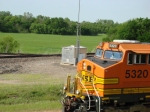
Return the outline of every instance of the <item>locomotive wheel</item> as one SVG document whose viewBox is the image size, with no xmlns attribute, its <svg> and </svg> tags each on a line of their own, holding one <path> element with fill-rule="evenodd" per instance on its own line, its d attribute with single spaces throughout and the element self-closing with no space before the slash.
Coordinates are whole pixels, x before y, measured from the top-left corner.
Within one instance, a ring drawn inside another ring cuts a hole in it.
<svg viewBox="0 0 150 112">
<path fill-rule="evenodd" d="M 62 111 L 63 112 L 72 112 L 68 110 L 67 111 L 66 107 L 63 106 Z"/>
</svg>

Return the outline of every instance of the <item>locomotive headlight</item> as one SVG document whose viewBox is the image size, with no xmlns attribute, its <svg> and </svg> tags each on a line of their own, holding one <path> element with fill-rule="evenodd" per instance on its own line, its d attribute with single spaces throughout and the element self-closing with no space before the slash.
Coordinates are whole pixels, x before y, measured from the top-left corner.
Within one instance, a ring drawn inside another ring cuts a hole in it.
<svg viewBox="0 0 150 112">
<path fill-rule="evenodd" d="M 76 94 L 79 95 L 80 94 L 80 90 L 76 90 Z"/>
<path fill-rule="evenodd" d="M 63 89 L 66 90 L 67 90 L 67 87 L 65 85 Z"/>
<path fill-rule="evenodd" d="M 84 69 L 86 69 L 85 65 L 83 68 Z"/>
<path fill-rule="evenodd" d="M 87 63 L 83 62 L 83 69 L 86 69 L 86 64 Z"/>
</svg>

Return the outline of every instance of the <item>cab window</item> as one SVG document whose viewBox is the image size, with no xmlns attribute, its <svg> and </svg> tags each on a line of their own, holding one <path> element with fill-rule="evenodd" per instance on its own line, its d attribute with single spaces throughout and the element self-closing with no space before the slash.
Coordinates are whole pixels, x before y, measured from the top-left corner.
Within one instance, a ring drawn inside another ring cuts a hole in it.
<svg viewBox="0 0 150 112">
<path fill-rule="evenodd" d="M 96 51 L 95 56 L 100 57 L 102 56 L 103 50 L 101 49 L 96 49 Z"/>
<path fill-rule="evenodd" d="M 139 54 L 129 53 L 128 56 L 128 64 L 145 64 L 146 62 L 146 54 Z"/>
<path fill-rule="evenodd" d="M 134 63 L 137 64 L 145 64 L 146 62 L 146 54 L 135 54 L 134 57 Z"/>
<path fill-rule="evenodd" d="M 134 54 L 130 53 L 128 55 L 128 64 L 133 64 L 133 58 Z"/>
<path fill-rule="evenodd" d="M 122 52 L 118 51 L 116 51 L 106 50 L 104 56 L 105 59 L 110 59 L 117 60 L 121 60 L 122 58 Z"/>
</svg>

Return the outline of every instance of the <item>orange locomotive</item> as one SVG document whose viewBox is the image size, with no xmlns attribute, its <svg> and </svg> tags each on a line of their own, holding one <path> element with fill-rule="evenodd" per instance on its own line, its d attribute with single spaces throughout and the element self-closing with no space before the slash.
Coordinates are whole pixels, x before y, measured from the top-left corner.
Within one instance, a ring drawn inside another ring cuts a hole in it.
<svg viewBox="0 0 150 112">
<path fill-rule="evenodd" d="M 150 44 L 146 43 L 140 43 L 139 41 L 123 40 L 115 40 L 112 42 L 103 42 L 98 44 L 94 57 L 87 57 L 86 59 L 82 59 L 77 65 L 77 74 L 74 80 L 73 92 L 71 92 L 70 85 L 71 85 L 70 80 L 70 76 L 68 76 L 67 83 L 64 88 L 64 92 L 65 96 L 63 100 L 64 112 L 99 112 L 109 110 L 110 107 L 115 109 L 117 108 L 121 109 L 124 108 L 129 109 L 136 104 L 144 105 L 145 104 L 149 105 L 150 99 Z"/>
</svg>

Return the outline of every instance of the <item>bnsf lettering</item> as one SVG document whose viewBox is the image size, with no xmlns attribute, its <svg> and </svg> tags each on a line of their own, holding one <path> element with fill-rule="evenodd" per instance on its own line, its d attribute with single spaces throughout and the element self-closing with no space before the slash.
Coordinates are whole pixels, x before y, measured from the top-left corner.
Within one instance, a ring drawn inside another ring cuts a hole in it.
<svg viewBox="0 0 150 112">
<path fill-rule="evenodd" d="M 116 44 L 109 44 L 109 47 L 112 48 L 117 48 L 119 46 Z"/>
<path fill-rule="evenodd" d="M 140 70 L 135 71 L 137 70 L 126 70 L 125 78 L 147 78 L 148 76 L 148 71 L 146 70 L 142 70 L 144 71 Z"/>
<path fill-rule="evenodd" d="M 88 76 L 83 75 L 82 77 L 82 81 L 83 80 L 87 82 L 92 82 L 93 78 L 94 77 Z"/>
</svg>

